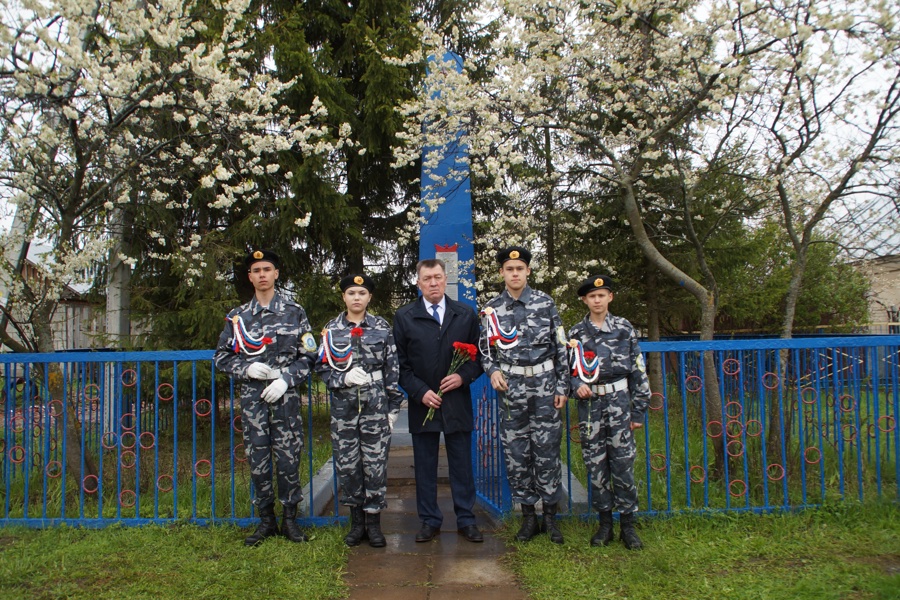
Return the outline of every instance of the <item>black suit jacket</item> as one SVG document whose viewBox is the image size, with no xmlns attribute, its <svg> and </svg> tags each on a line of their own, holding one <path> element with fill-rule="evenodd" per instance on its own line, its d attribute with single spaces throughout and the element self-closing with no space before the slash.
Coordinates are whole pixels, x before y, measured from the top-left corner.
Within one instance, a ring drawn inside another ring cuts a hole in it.
<svg viewBox="0 0 900 600">
<path fill-rule="evenodd" d="M 454 342 L 462 342 L 478 346 L 479 324 L 474 310 L 467 305 L 453 300 L 445 296 L 446 308 L 443 322 L 440 326 L 426 309 L 422 297 L 400 308 L 394 318 L 393 332 L 398 352 L 400 370 L 399 383 L 409 397 L 409 425 L 411 433 L 443 431 L 449 433 L 474 430 L 474 420 L 469 384 L 480 376 L 483 372 L 479 359 L 468 361 L 456 372 L 462 377 L 463 386 L 444 394 L 441 409 L 436 411 L 434 418 L 423 426 L 428 409 L 421 402 L 427 390 L 438 391 L 440 382 L 446 375 L 452 359 Z"/>
</svg>

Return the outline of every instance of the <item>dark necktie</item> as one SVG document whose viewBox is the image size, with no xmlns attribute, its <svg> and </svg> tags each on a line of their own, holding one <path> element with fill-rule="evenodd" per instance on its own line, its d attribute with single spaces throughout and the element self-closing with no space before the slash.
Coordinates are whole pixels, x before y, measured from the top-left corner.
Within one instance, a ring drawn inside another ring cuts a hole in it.
<svg viewBox="0 0 900 600">
<path fill-rule="evenodd" d="M 431 307 L 432 311 L 432 316 L 440 326 L 441 322 L 440 316 L 438 312 L 439 305 L 434 303 Z"/>
</svg>

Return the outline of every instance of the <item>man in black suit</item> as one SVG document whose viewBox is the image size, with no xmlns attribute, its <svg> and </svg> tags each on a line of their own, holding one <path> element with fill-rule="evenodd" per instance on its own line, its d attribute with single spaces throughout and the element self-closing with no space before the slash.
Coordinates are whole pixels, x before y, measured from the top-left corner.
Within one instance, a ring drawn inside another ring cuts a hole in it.
<svg viewBox="0 0 900 600">
<path fill-rule="evenodd" d="M 445 296 L 447 280 L 445 266 L 440 259 L 421 260 L 417 265 L 417 281 L 422 297 L 398 310 L 393 325 L 400 366 L 400 384 L 409 397 L 409 425 L 413 443 L 417 502 L 417 509 L 422 525 L 415 542 L 427 542 L 440 532 L 443 516 L 437 503 L 437 473 L 440 436 L 443 431 L 448 463 L 452 498 L 456 515 L 458 532 L 471 542 L 483 542 L 483 537 L 476 524 L 473 511 L 476 495 L 472 463 L 471 441 L 474 422 L 469 385 L 483 373 L 479 360 L 466 361 L 455 374 L 447 375 L 454 352 L 453 343 L 460 342 L 477 346 L 479 331 L 477 316 L 472 308 Z M 430 407 L 435 409 L 433 419 L 425 420 Z"/>
</svg>

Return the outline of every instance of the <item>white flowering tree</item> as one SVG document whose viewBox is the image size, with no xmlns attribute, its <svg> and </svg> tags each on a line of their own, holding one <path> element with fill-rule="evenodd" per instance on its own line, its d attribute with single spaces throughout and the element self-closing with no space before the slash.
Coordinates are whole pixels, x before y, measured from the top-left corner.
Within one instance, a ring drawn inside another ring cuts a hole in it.
<svg viewBox="0 0 900 600">
<path fill-rule="evenodd" d="M 716 276 L 707 259 L 707 243 L 716 227 L 729 220 L 767 217 L 784 210 L 800 245 L 810 242 L 833 201 L 849 191 L 843 184 L 875 165 L 862 185 L 890 181 L 897 68 L 895 4 L 855 2 L 824 5 L 808 2 L 711 0 L 707 2 L 646 0 L 586 3 L 567 0 L 536 5 L 528 2 L 486 0 L 483 10 L 502 24 L 495 45 L 492 77 L 479 80 L 444 69 L 431 70 L 428 95 L 409 107 L 408 151 L 425 146 L 435 147 L 463 130 L 462 141 L 470 147 L 474 177 L 490 186 L 481 192 L 505 198 L 509 211 L 491 219 L 496 238 L 520 239 L 537 231 L 533 224 L 560 218 L 547 209 L 576 211 L 567 221 L 574 236 L 596 226 L 592 204 L 607 202 L 626 218 L 637 244 L 649 263 L 695 298 L 701 310 L 701 338 L 712 339 L 717 308 Z M 718 419 L 716 369 L 711 354 L 704 357 L 709 418 Z M 662 240 L 675 233 L 694 248 L 690 261 L 700 276 L 692 277 L 687 263 Z M 552 160 L 552 168 L 536 169 L 535 149 Z M 858 89 L 867 73 L 886 85 Z M 853 129 L 851 145 L 838 144 L 848 123 Z M 564 206 L 540 198 L 581 198 Z M 802 282 L 803 258 L 799 250 L 795 271 Z M 717 446 L 717 469 L 720 473 L 725 453 Z"/>
<path fill-rule="evenodd" d="M 14 264 L 6 276 L 12 287 L 6 315 L 15 316 L 17 306 L 29 306 L 26 328 L 40 352 L 54 349 L 49 326 L 63 286 L 79 281 L 105 261 L 121 224 L 155 213 L 161 216 L 200 203 L 207 212 L 227 212 L 237 206 L 251 206 L 259 197 L 258 179 L 289 176 L 280 172 L 279 153 L 329 154 L 342 144 L 341 135 L 319 124 L 326 111 L 315 100 L 308 114 L 298 115 L 278 108 L 278 98 L 293 82 L 283 82 L 252 66 L 252 47 L 242 20 L 249 3 L 244 0 L 203 2 L 123 0 L 4 0 L 0 29 L 0 178 L 2 199 L 16 208 L 20 231 L 4 239 L 7 255 L 17 255 L 14 249 L 36 237 L 54 248 L 41 280 L 23 280 Z M 168 239 L 155 245 L 154 257 L 177 264 L 188 282 L 207 266 L 202 258 L 207 240 L 195 228 L 185 227 L 185 239 Z M 114 257 L 126 265 L 133 264 L 135 257 L 116 251 Z M 4 341 L 15 348 L 22 346 L 3 330 Z"/>
</svg>

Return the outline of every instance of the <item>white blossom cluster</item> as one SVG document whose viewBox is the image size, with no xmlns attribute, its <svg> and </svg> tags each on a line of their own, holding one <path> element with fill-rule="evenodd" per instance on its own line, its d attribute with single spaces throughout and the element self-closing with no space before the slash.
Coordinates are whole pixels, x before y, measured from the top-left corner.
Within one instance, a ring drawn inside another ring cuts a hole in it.
<svg viewBox="0 0 900 600">
<path fill-rule="evenodd" d="M 266 72 L 248 72 L 251 53 L 243 22 L 250 0 L 226 0 L 207 3 L 176 0 L 6 0 L 0 18 L 0 86 L 3 136 L 0 140 L 0 197 L 35 215 L 29 221 L 29 236 L 49 241 L 57 249 L 50 272 L 60 285 L 72 281 L 88 262 L 101 259 L 110 247 L 110 215 L 119 207 L 135 202 L 158 207 L 162 211 L 188 206 L 188 202 L 204 197 L 210 209 L 226 210 L 238 203 L 252 204 L 260 195 L 253 177 L 279 173 L 278 154 L 291 149 L 307 155 L 331 153 L 347 142 L 348 126 L 335 133 L 324 126 L 325 108 L 317 99 L 306 116 L 278 109 L 278 97 L 295 82 L 278 80 Z M 155 256 L 183 264 L 186 275 L 197 274 L 205 265 L 193 257 L 202 251 L 204 240 L 195 234 L 183 240 L 165 240 L 158 236 Z M 128 264 L 134 257 L 120 256 Z"/>
<path fill-rule="evenodd" d="M 652 212 L 660 227 L 668 227 L 696 243 L 726 214 L 739 207 L 701 187 L 716 173 L 725 172 L 742 183 L 761 220 L 778 215 L 788 229 L 808 238 L 837 198 L 864 192 L 878 194 L 897 183 L 900 101 L 900 4 L 857 0 L 829 4 L 810 0 L 625 0 L 614 2 L 484 0 L 479 10 L 497 20 L 500 30 L 492 48 L 490 77 L 480 79 L 438 59 L 429 70 L 425 93 L 403 108 L 409 123 L 395 161 L 406 165 L 424 148 L 423 189 L 435 191 L 448 182 L 428 180 L 444 148 L 467 147 L 473 175 L 487 184 L 478 193 L 503 198 L 500 212 L 483 216 L 492 242 L 534 242 L 549 218 L 560 230 L 576 236 L 601 224 L 590 207 L 615 192 L 644 252 L 654 258 L 643 219 Z M 426 52 L 439 56 L 440 38 L 423 27 Z M 704 212 L 690 210 L 690 200 L 702 192 L 709 199 Z M 657 191 L 677 181 L 678 197 Z M 675 267 L 668 274 L 689 279 Z M 537 280 L 554 274 L 538 270 Z"/>
</svg>

